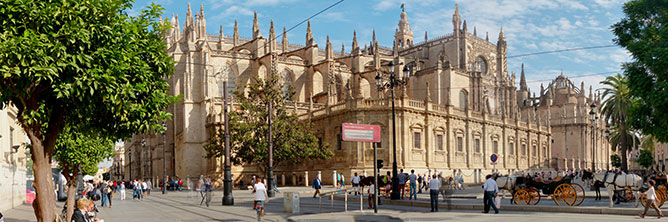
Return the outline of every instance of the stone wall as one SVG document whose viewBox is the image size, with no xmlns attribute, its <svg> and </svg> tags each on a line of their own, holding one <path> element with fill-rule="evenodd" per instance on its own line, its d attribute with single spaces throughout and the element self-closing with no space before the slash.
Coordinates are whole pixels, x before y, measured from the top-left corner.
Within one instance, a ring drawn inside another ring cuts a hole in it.
<svg viewBox="0 0 668 222">
<path fill-rule="evenodd" d="M 12 208 L 24 203 L 26 199 L 26 167 L 18 167 L 4 163 L 0 163 L 0 211 L 4 212 L 5 211 Z"/>
</svg>

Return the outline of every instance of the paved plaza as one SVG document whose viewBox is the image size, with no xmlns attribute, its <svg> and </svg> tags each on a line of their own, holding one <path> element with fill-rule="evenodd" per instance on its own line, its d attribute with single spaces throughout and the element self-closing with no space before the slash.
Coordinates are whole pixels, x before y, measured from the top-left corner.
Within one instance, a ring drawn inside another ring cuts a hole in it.
<svg viewBox="0 0 668 222">
<path fill-rule="evenodd" d="M 343 195 L 339 194 L 333 201 L 328 198 L 312 198 L 312 189 L 304 187 L 283 187 L 279 193 L 266 206 L 268 211 L 263 221 L 438 221 L 455 220 L 478 221 L 583 221 L 627 221 L 639 218 L 632 215 L 640 212 L 640 208 L 633 208 L 632 203 L 623 203 L 614 207 L 615 211 L 624 211 L 632 213 L 628 215 L 562 213 L 534 211 L 526 211 L 508 210 L 506 200 L 502 205 L 500 215 L 482 214 L 479 209 L 473 210 L 450 210 L 444 209 L 449 205 L 455 206 L 462 205 L 482 206 L 482 200 L 477 197 L 480 190 L 476 187 L 470 187 L 465 190 L 455 192 L 454 196 L 458 197 L 448 202 L 441 202 L 441 211 L 436 213 L 430 213 L 428 207 L 418 206 L 407 206 L 410 201 L 402 199 L 401 204 L 384 204 L 380 206 L 380 212 L 376 214 L 364 204 L 364 211 L 360 213 L 359 196 L 349 195 L 348 212 L 344 208 Z M 249 190 L 234 190 L 235 206 L 221 206 L 222 191 L 215 191 L 210 208 L 200 204 L 199 193 L 186 191 L 182 192 L 169 192 L 166 196 L 157 191 L 142 201 L 129 199 L 121 201 L 118 194 L 113 199 L 113 208 L 100 208 L 100 217 L 109 222 L 138 221 L 146 222 L 163 221 L 256 221 L 256 214 L 252 207 L 252 197 Z M 32 209 L 29 205 L 23 205 L 12 210 L 5 212 L 7 222 L 20 222 L 35 221 Z M 301 212 L 297 214 L 283 213 L 283 196 L 285 192 L 300 192 Z M 601 201 L 595 201 L 589 197 L 582 206 L 569 208 L 563 207 L 555 209 L 607 209 L 607 200 Z M 555 204 L 550 199 L 544 198 L 539 206 L 547 209 Z M 429 198 L 425 194 L 421 194 L 415 203 L 427 202 Z M 333 190 L 328 187 L 325 192 Z M 60 210 L 63 203 L 59 203 Z"/>
</svg>

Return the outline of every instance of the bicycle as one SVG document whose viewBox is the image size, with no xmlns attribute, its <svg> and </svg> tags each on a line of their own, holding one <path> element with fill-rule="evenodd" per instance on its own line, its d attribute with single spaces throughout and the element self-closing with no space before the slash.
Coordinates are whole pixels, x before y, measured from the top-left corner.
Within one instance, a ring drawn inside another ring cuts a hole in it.
<svg viewBox="0 0 668 222">
<path fill-rule="evenodd" d="M 209 207 L 212 197 L 212 191 L 209 189 L 208 189 L 204 191 L 204 195 L 202 195 L 202 199 L 200 203 L 201 206 L 204 202 L 208 208 Z"/>
<path fill-rule="evenodd" d="M 257 201 L 256 209 L 257 213 L 257 221 L 261 221 L 261 217 L 263 216 L 264 205 L 264 201 Z"/>
</svg>

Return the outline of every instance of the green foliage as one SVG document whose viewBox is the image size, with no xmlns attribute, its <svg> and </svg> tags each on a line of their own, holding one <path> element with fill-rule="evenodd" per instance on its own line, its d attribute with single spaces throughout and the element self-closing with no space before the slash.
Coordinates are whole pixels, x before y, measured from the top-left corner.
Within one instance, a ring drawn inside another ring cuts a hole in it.
<svg viewBox="0 0 668 222">
<path fill-rule="evenodd" d="M 126 11 L 131 9 L 132 0 L 102 0 L 90 1 L 68 0 L 46 0 L 42 1 L 4 1 L 0 6 L 0 104 L 5 105 L 11 102 L 19 109 L 18 115 L 24 127 L 33 129 L 41 139 L 45 139 L 49 125 L 62 129 L 60 122 L 76 122 L 80 129 L 92 128 L 105 134 L 126 137 L 139 130 L 147 130 L 155 123 L 170 117 L 163 111 L 175 100 L 167 94 L 169 86 L 165 79 L 173 73 L 173 60 L 168 55 L 161 34 L 170 27 L 165 23 L 157 23 L 162 10 L 159 6 L 153 5 L 141 11 L 137 17 L 129 16 Z"/>
<path fill-rule="evenodd" d="M 655 137 L 651 135 L 649 135 L 642 138 L 640 147 L 645 150 L 648 150 L 653 153 L 657 142 Z"/>
<path fill-rule="evenodd" d="M 638 148 L 640 144 L 640 140 L 637 135 L 632 132 L 627 130 L 623 131 L 621 131 L 619 125 L 611 125 L 610 130 L 610 139 L 609 141 L 611 145 L 612 150 L 616 152 L 620 150 L 621 150 L 622 145 L 621 144 L 622 136 L 625 136 L 626 146 L 626 151 L 632 150 Z"/>
<path fill-rule="evenodd" d="M 654 160 L 653 153 L 649 150 L 640 150 L 640 153 L 638 159 L 636 160 L 639 165 L 643 167 L 648 168 L 653 164 Z"/>
<path fill-rule="evenodd" d="M 79 167 L 82 171 L 83 174 L 95 175 L 98 170 L 98 164 L 104 160 L 113 157 L 114 153 L 114 142 L 111 138 L 105 137 L 95 133 L 78 131 L 71 128 L 66 128 L 59 136 L 55 149 L 55 159 L 59 162 L 59 167 L 63 169 L 67 172 L 77 172 Z"/>
<path fill-rule="evenodd" d="M 616 75 L 608 77 L 600 83 L 604 85 L 603 92 L 603 98 L 605 98 L 600 109 L 602 114 L 607 122 L 613 127 L 611 134 L 611 144 L 613 145 L 613 149 L 621 148 L 622 158 L 622 169 L 627 171 L 627 151 L 633 143 L 629 142 L 635 140 L 636 136 L 631 131 L 627 124 L 628 118 L 628 114 L 627 109 L 633 102 L 627 86 L 628 82 L 627 78 L 617 73 Z M 630 136 L 632 140 L 628 140 Z"/>
<path fill-rule="evenodd" d="M 633 60 L 623 65 L 624 73 L 629 78 L 628 85 L 631 97 L 638 99 L 628 108 L 629 122 L 634 128 L 641 130 L 643 134 L 652 135 L 660 141 L 668 142 L 668 112 L 664 112 L 668 106 L 668 90 L 665 89 L 668 85 L 668 0 L 633 0 L 624 4 L 623 11 L 627 16 L 612 26 L 615 36 L 615 43 L 625 48 L 631 53 Z"/>
<path fill-rule="evenodd" d="M 305 160 L 318 159 L 327 159 L 333 156 L 333 152 L 329 150 L 327 144 L 320 145 L 318 139 L 313 133 L 312 123 L 304 121 L 299 121 L 298 117 L 293 111 L 286 108 L 286 104 L 294 94 L 294 90 L 290 89 L 284 91 L 282 85 L 274 75 L 270 75 L 265 79 L 254 78 L 247 87 L 247 91 L 242 90 L 234 91 L 235 108 L 229 113 L 230 119 L 229 125 L 230 129 L 231 157 L 233 164 L 247 164 L 258 167 L 264 172 L 268 163 L 268 105 L 271 101 L 273 107 L 272 114 L 272 134 L 274 167 L 284 163 L 299 164 Z M 206 148 L 209 157 L 214 156 L 218 157 L 224 155 L 224 132 L 222 129 L 213 133 Z"/>
<path fill-rule="evenodd" d="M 618 154 L 614 154 L 610 156 L 611 164 L 613 167 L 620 168 L 622 165 L 621 159 Z"/>
</svg>

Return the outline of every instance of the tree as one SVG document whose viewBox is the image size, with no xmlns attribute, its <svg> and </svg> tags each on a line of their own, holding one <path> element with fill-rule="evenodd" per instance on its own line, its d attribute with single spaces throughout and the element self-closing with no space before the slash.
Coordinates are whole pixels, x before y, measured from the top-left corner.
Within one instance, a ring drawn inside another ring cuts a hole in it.
<svg viewBox="0 0 668 222">
<path fill-rule="evenodd" d="M 611 165 L 614 167 L 619 168 L 622 166 L 621 159 L 618 154 L 614 154 L 610 156 L 611 161 Z"/>
<path fill-rule="evenodd" d="M 236 104 L 230 113 L 230 126 L 231 160 L 234 164 L 246 164 L 258 167 L 261 172 L 266 172 L 268 164 L 268 114 L 267 104 L 272 103 L 273 108 L 272 117 L 272 127 L 273 159 L 275 167 L 285 163 L 300 164 L 305 160 L 316 159 L 327 159 L 334 155 L 329 149 L 327 144 L 320 144 L 319 139 L 313 134 L 312 123 L 298 120 L 298 115 L 285 107 L 294 94 L 294 90 L 290 89 L 285 91 L 275 75 L 268 75 L 266 79 L 255 78 L 247 87 L 248 92 L 243 89 L 233 92 Z M 209 144 L 205 147 L 209 157 L 219 157 L 224 155 L 224 128 L 213 132 L 209 140 Z"/>
<path fill-rule="evenodd" d="M 18 108 L 17 119 L 31 141 L 31 155 L 35 177 L 36 200 L 33 205 L 37 221 L 50 222 L 56 219 L 54 190 L 50 167 L 59 135 L 67 124 L 75 123 L 82 132 L 92 131 L 115 138 L 128 137 L 134 133 L 162 127 L 154 123 L 170 118 L 164 110 L 176 99 L 167 94 L 169 85 L 165 80 L 173 73 L 174 61 L 167 53 L 162 34 L 169 28 L 168 24 L 157 22 L 162 9 L 156 5 L 152 5 L 135 16 L 126 14 L 133 4 L 131 0 L 43 0 L 39 1 L 3 1 L 0 6 L 0 106 L 12 104 Z"/>
<path fill-rule="evenodd" d="M 614 129 L 612 133 L 612 141 L 617 136 L 616 142 L 611 142 L 614 147 L 619 147 L 621 152 L 622 170 L 626 171 L 628 166 L 627 161 L 627 149 L 629 148 L 628 135 L 633 135 L 627 125 L 628 118 L 627 113 L 627 108 L 633 104 L 627 84 L 628 82 L 626 78 L 619 74 L 608 77 L 600 83 L 604 85 L 603 92 L 603 98 L 605 98 L 602 105 L 601 112 L 605 117 L 605 121 L 610 123 Z"/>
<path fill-rule="evenodd" d="M 640 142 L 640 147 L 645 150 L 648 150 L 653 153 L 657 142 L 655 137 L 651 135 L 646 135 L 648 136 L 643 137 Z"/>
<path fill-rule="evenodd" d="M 626 16 L 620 21 L 612 26 L 613 31 L 616 36 L 614 42 L 628 50 L 632 56 L 632 61 L 623 65 L 624 74 L 628 77 L 628 84 L 630 95 L 638 100 L 628 110 L 630 125 L 648 135 L 653 135 L 657 139 L 664 142 L 668 141 L 668 112 L 664 112 L 668 106 L 668 92 L 666 88 L 668 81 L 668 1 L 662 0 L 633 0 L 624 4 L 623 10 Z"/>
<path fill-rule="evenodd" d="M 67 180 L 67 217 L 67 221 L 71 221 L 72 216 L 75 208 L 75 197 L 77 189 L 77 176 L 81 170 L 83 174 L 95 175 L 98 170 L 98 164 L 104 160 L 113 157 L 114 153 L 114 141 L 110 138 L 102 136 L 96 133 L 79 131 L 68 126 L 60 135 L 56 144 L 54 157 L 58 162 L 63 174 Z"/>
<path fill-rule="evenodd" d="M 644 150 L 640 150 L 640 153 L 638 159 L 636 160 L 639 165 L 645 168 L 649 168 L 653 163 L 654 161 L 653 154 L 650 150 L 646 150 L 642 149 Z"/>
</svg>

